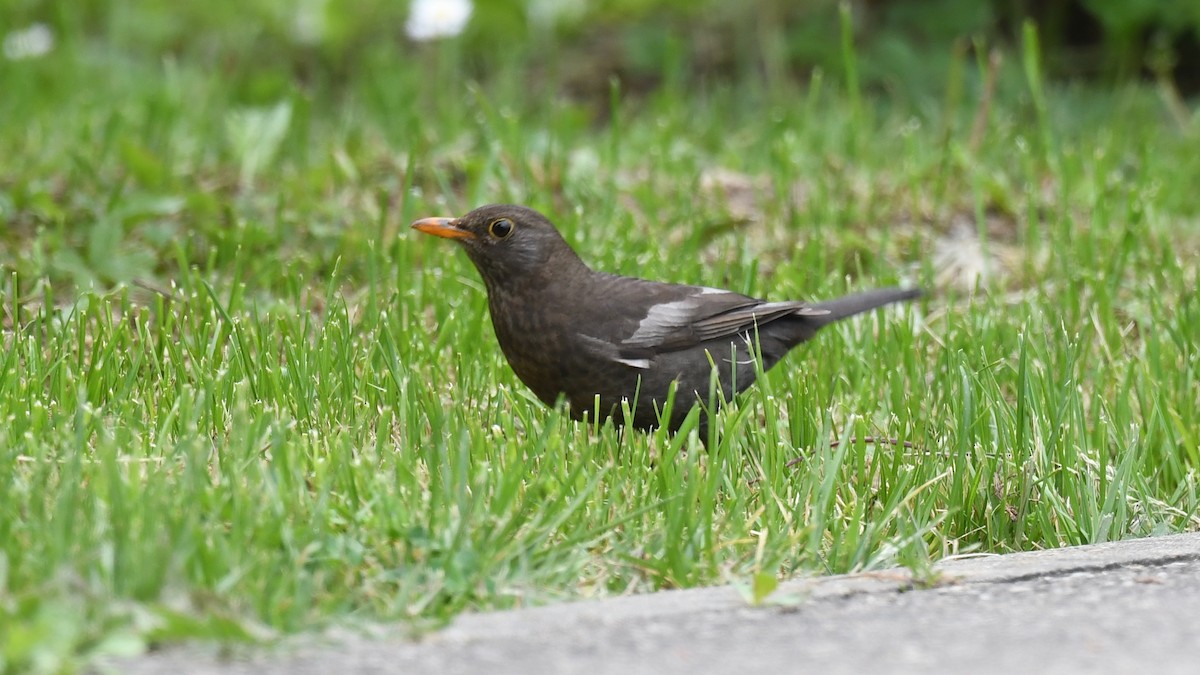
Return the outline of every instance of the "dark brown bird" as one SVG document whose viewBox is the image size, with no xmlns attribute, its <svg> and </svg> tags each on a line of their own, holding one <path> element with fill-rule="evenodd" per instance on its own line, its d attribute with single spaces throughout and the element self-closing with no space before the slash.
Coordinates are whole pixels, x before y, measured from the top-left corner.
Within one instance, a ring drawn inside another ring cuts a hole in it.
<svg viewBox="0 0 1200 675">
<path fill-rule="evenodd" d="M 763 371 L 772 367 L 789 351 L 832 322 L 891 303 L 919 297 L 918 289 L 879 289 L 811 305 L 800 301 L 769 302 L 721 289 L 656 282 L 595 271 L 585 264 L 543 214 L 517 205 L 487 205 L 458 218 L 424 218 L 411 224 L 418 231 L 458 241 L 476 266 L 486 286 L 490 314 L 500 346 L 514 372 L 543 402 L 553 406 L 562 395 L 576 419 L 599 413 L 621 423 L 621 400 L 629 401 L 633 426 L 647 430 L 660 425 L 660 414 L 673 382 L 678 385 L 670 418 L 661 420 L 672 432 L 678 429 L 695 403 L 709 402 L 710 378 L 716 366 L 722 394 L 726 400 L 755 382 L 755 357 L 761 355 Z M 701 438 L 706 426 L 707 416 L 701 419 Z"/>
</svg>

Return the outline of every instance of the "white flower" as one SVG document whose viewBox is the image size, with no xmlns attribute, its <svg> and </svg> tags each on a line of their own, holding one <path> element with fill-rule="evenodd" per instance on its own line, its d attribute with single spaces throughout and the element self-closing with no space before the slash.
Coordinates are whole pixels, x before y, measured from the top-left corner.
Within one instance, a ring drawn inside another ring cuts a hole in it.
<svg viewBox="0 0 1200 675">
<path fill-rule="evenodd" d="M 463 30 L 473 11 L 471 0 L 413 0 L 410 9 L 410 13 L 405 25 L 406 32 L 411 39 L 421 41 L 458 35 Z"/>
<path fill-rule="evenodd" d="M 46 24 L 36 23 L 22 30 L 10 32 L 5 37 L 3 43 L 3 52 L 5 57 L 10 60 L 17 60 L 37 58 L 46 54 L 54 48 L 54 34 Z"/>
<path fill-rule="evenodd" d="M 301 0 L 294 5 L 294 13 L 292 17 L 292 28 L 295 39 L 302 44 L 313 45 L 320 43 L 326 32 L 327 28 L 328 0 Z"/>
</svg>

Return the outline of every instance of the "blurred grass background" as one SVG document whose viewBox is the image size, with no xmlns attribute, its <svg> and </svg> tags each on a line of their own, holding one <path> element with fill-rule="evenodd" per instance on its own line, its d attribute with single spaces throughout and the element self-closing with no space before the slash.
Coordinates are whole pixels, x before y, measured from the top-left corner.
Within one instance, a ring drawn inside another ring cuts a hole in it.
<svg viewBox="0 0 1200 675">
<path fill-rule="evenodd" d="M 1198 528 L 1200 365 L 1196 254 L 1200 253 L 1197 3 L 1142 0 L 786 2 L 575 1 L 409 2 L 49 2 L 11 0 L 0 7 L 0 331 L 0 670 L 56 672 L 182 640 L 253 641 L 334 625 L 402 620 L 421 630 L 469 610 L 732 581 L 767 593 L 777 578 L 905 565 L 932 578 L 929 562 L 953 553 L 1041 548 Z M 772 299 L 829 296 L 866 285 L 916 281 L 935 291 L 926 303 L 837 328 L 784 363 L 723 417 L 725 442 L 707 454 L 694 436 L 628 435 L 576 423 L 536 403 L 502 363 L 476 274 L 454 249 L 407 235 L 408 221 L 497 201 L 525 202 L 552 215 L 586 260 L 605 270 L 728 287 Z M 448 20 L 440 38 L 415 29 L 418 11 Z M 867 436 L 909 441 L 912 447 L 867 444 Z"/>
<path fill-rule="evenodd" d="M 840 4 L 832 0 L 727 2 L 493 0 L 472 4 L 469 21 L 453 39 L 415 41 L 406 33 L 406 2 L 313 0 L 198 3 L 89 1 L 69 4 L 16 0 L 0 8 L 0 26 L 14 44 L 28 26 L 46 30 L 54 46 L 43 58 L 0 60 L 5 89 L 0 112 L 10 127 L 0 140 L 0 213 L 8 224 L 0 238 L 9 248 L 2 261 L 30 278 L 90 287 L 150 277 L 179 263 L 163 246 L 181 236 L 199 240 L 184 253 L 195 264 L 225 235 L 230 216 L 213 194 L 249 185 L 268 164 L 278 163 L 289 173 L 285 192 L 273 205 L 260 198 L 257 213 L 300 211 L 319 220 L 338 220 L 336 213 L 314 213 L 307 188 L 324 179 L 322 163 L 335 162 L 340 186 L 392 191 L 406 167 L 419 172 L 402 178 L 419 188 L 455 192 L 478 173 L 479 148 L 500 133 L 518 133 L 516 121 L 553 120 L 580 130 L 603 126 L 618 112 L 670 109 L 680 97 L 708 101 L 736 88 L 742 114 L 798 98 L 810 82 L 846 83 L 852 97 L 871 97 L 870 115 L 903 114 L 950 129 L 973 122 L 964 103 L 995 99 L 1022 104 L 1024 113 L 1068 116 L 1075 121 L 1108 113 L 1084 102 L 1064 110 L 1036 111 L 1017 52 L 1025 16 L 1038 21 L 1039 71 L 1052 80 L 1077 84 L 1076 92 L 1141 83 L 1157 89 L 1165 113 L 1185 128 L 1195 122 L 1183 100 L 1200 84 L 1200 11 L 1194 3 L 1105 0 L 1016 3 L 983 0 L 919 2 L 897 0 Z M 126 223 L 96 228 L 85 240 L 79 228 L 52 227 L 40 241 L 59 239 L 72 245 L 14 256 L 38 227 L 94 217 L 96 200 L 115 189 L 145 193 L 115 219 Z M 319 225 L 297 229 L 296 251 L 321 255 L 324 247 L 305 237 L 347 236 Z M 333 131 L 344 151 L 332 157 L 313 157 L 315 136 Z M 434 161 L 445 168 L 452 184 L 430 181 L 424 168 Z M 478 125 L 487 113 L 502 127 L 446 137 Z M 139 251 L 118 251 L 117 243 L 135 233 Z M 1189 208 L 1190 194 L 1164 196 L 1174 207 Z M 180 195 L 180 182 L 198 182 L 206 188 Z M 808 89 L 812 105 L 820 107 L 819 86 Z M 844 9 L 851 35 L 838 27 Z"/>
</svg>

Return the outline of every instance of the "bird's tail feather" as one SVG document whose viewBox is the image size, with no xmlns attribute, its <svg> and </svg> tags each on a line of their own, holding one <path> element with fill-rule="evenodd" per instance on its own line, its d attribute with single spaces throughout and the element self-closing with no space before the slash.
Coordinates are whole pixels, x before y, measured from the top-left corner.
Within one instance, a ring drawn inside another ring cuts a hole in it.
<svg viewBox="0 0 1200 675">
<path fill-rule="evenodd" d="M 923 295 L 920 288 L 881 288 L 813 304 L 811 308 L 828 311 L 828 314 L 808 317 L 811 322 L 821 326 L 892 303 L 914 299 Z"/>
</svg>

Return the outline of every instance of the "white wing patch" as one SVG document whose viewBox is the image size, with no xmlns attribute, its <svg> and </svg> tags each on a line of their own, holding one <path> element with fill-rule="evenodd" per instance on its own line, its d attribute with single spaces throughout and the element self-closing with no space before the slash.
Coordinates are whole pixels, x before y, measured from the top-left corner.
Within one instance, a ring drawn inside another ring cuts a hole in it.
<svg viewBox="0 0 1200 675">
<path fill-rule="evenodd" d="M 691 323 L 699 304 L 695 299 L 691 298 L 684 299 L 655 305 L 651 307 L 646 317 L 641 320 L 637 329 L 625 342 L 630 343 L 650 342 L 668 335 L 676 331 L 679 327 Z"/>
<path fill-rule="evenodd" d="M 650 369 L 651 363 L 650 358 L 626 358 L 622 356 L 619 348 L 615 345 L 604 340 L 581 333 L 576 334 L 580 341 L 580 345 L 597 357 L 628 366 L 640 370 Z"/>
</svg>

